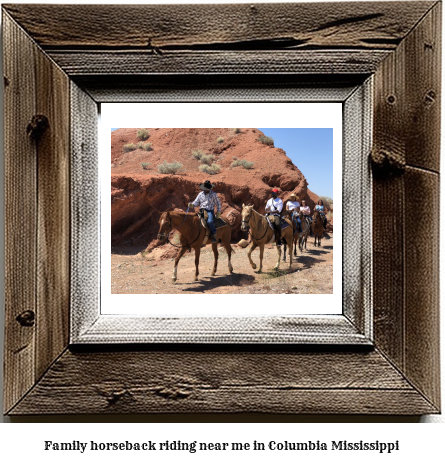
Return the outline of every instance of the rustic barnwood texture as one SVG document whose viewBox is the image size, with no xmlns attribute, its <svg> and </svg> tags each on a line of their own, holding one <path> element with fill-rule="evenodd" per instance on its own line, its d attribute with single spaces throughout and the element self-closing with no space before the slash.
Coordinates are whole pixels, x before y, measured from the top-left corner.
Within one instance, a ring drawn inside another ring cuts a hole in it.
<svg viewBox="0 0 445 465">
<path fill-rule="evenodd" d="M 5 372 L 4 407 L 5 411 L 14 405 L 31 388 L 35 381 L 34 346 L 36 329 L 34 316 L 36 311 L 35 303 L 36 287 L 36 231 L 37 217 L 36 176 L 37 170 L 36 147 L 32 139 L 27 136 L 27 127 L 35 112 L 35 69 L 28 66 L 34 55 L 35 48 L 29 38 L 8 16 L 3 15 L 3 40 L 5 47 L 3 56 L 5 121 L 4 132 L 5 182 Z"/>
<path fill-rule="evenodd" d="M 8 118 L 5 125 L 6 191 L 6 246 L 8 261 L 6 268 L 6 294 L 7 298 L 6 315 L 6 377 L 5 410 L 9 409 L 25 394 L 66 346 L 68 341 L 69 295 L 69 116 L 69 78 L 41 51 L 9 16 L 4 14 L 4 41 L 10 45 L 5 54 L 5 100 Z M 16 318 L 26 312 L 33 312 L 24 315 L 26 319 Z"/>
<path fill-rule="evenodd" d="M 436 2 L 411 1 L 406 2 L 366 2 L 326 3 L 322 5 L 315 3 L 272 4 L 158 5 L 66 5 L 62 8 L 58 5 L 34 5 L 31 12 L 29 5 L 7 4 L 3 6 L 45 50 L 61 48 L 68 50 L 83 49 L 143 49 L 157 51 L 193 48 L 208 50 L 229 48 L 244 49 L 319 48 L 345 48 L 394 49 Z"/>
<path fill-rule="evenodd" d="M 76 51 L 50 51 L 49 55 L 68 73 L 75 79 L 84 75 L 108 75 L 131 76 L 137 73 L 142 74 L 157 74 L 161 73 L 182 75 L 185 69 L 191 74 L 233 74 L 237 75 L 252 74 L 263 75 L 266 68 L 271 73 L 328 74 L 369 74 L 375 72 L 383 58 L 390 54 L 390 50 L 350 50 L 346 51 L 328 50 L 286 50 L 277 51 L 262 50 L 256 51 L 209 51 L 203 55 L 202 51 L 188 51 L 166 52 L 161 55 L 148 51 L 122 51 L 118 50 Z"/>
<path fill-rule="evenodd" d="M 37 304 L 36 323 L 37 327 L 36 352 L 36 376 L 40 377 L 56 357 L 61 353 L 68 343 L 69 333 L 69 309 L 70 275 L 69 271 L 70 257 L 69 249 L 70 241 L 70 218 L 69 205 L 70 193 L 69 172 L 70 148 L 69 144 L 70 132 L 69 107 L 70 109 L 69 78 L 44 54 L 38 49 L 35 56 L 36 76 L 36 114 L 45 115 L 48 119 L 48 127 L 36 142 L 38 167 L 37 176 L 38 194 L 37 198 L 38 210 L 37 241 Z"/>
<path fill-rule="evenodd" d="M 439 304 L 438 299 L 438 233 L 439 217 L 438 213 L 440 140 L 439 128 L 440 110 L 440 15 L 441 5 L 437 4 L 416 28 L 382 64 L 375 76 L 374 137 L 372 158 L 374 162 L 373 220 L 374 250 L 374 334 L 376 344 L 407 377 L 434 405 L 439 405 L 438 380 L 439 367 L 438 344 L 431 343 L 438 335 Z M 424 221 L 416 221 L 414 212 L 420 203 L 427 209 Z M 424 168 L 420 170 L 413 169 L 411 165 Z"/>
<path fill-rule="evenodd" d="M 100 352 L 72 353 L 68 351 L 60 358 L 21 404 L 13 410 L 11 414 L 105 413 L 207 413 L 357 413 L 414 414 L 434 412 L 434 408 L 377 352 L 339 351 L 330 346 L 331 351 L 311 352 L 285 352 L 255 351 L 251 352 L 199 351 Z"/>
<path fill-rule="evenodd" d="M 439 340 L 440 323 L 439 318 L 439 220 L 440 216 L 439 201 L 439 174 L 416 168 L 407 167 L 405 175 L 405 222 L 406 226 L 405 237 L 405 284 L 406 306 L 405 329 L 405 372 L 409 380 L 436 405 L 440 406 L 440 356 L 439 345 L 431 342 Z M 422 218 L 420 221 L 416 205 L 422 205 Z"/>
<path fill-rule="evenodd" d="M 143 6 L 121 5 L 6 5 L 3 24 L 5 84 L 6 234 L 6 280 L 5 411 L 11 414 L 49 413 L 247 412 L 416 414 L 440 411 L 438 355 L 438 255 L 435 241 L 438 231 L 438 199 L 440 87 L 440 2 L 400 2 L 297 4 Z M 113 100 L 122 87 L 142 96 L 160 82 L 178 90 L 222 85 L 215 73 L 225 74 L 223 85 L 237 85 L 238 76 L 256 86 L 257 76 L 273 73 L 284 83 L 299 75 L 316 83 L 321 77 L 330 85 L 343 85 L 347 79 L 361 82 L 374 73 L 373 169 L 374 350 L 366 351 L 357 347 L 274 351 L 260 347 L 250 350 L 203 347 L 199 350 L 145 347 L 136 351 L 67 348 L 66 254 L 67 184 L 66 148 L 69 144 L 69 113 L 72 109 L 65 72 L 81 87 L 73 95 L 85 102 L 84 90 L 97 100 Z M 36 114 L 45 115 L 43 130 L 26 135 L 27 125 Z M 419 202 L 428 204 L 428 219 L 421 224 L 412 216 Z M 428 244 L 419 251 L 416 241 Z M 51 250 L 52 240 L 60 255 Z"/>
</svg>

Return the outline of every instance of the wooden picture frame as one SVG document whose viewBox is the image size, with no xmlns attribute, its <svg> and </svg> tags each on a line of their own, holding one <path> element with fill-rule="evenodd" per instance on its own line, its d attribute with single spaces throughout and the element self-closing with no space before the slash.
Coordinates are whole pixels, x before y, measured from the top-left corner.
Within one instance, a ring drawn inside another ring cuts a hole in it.
<svg viewBox="0 0 445 465">
<path fill-rule="evenodd" d="M 5 274 L 5 366 L 4 411 L 8 415 L 103 413 L 244 413 L 424 414 L 440 412 L 439 353 L 439 210 L 441 2 L 405 2 L 197 5 L 3 5 L 5 124 L 6 269 Z M 147 93 L 166 91 L 171 95 L 184 95 L 194 89 L 244 89 L 257 87 L 282 89 L 359 86 L 372 78 L 372 132 L 369 162 L 372 167 L 372 310 L 370 322 L 359 316 L 351 323 L 360 331 L 367 330 L 370 344 L 279 345 L 175 344 L 70 345 L 70 303 L 75 293 L 90 307 L 91 295 L 72 286 L 70 276 L 90 252 L 73 232 L 81 223 L 88 238 L 91 210 L 82 208 L 82 200 L 94 194 L 70 161 L 76 155 L 89 170 L 95 170 L 96 123 L 93 118 L 100 102 L 145 100 Z M 70 200 L 73 185 L 83 187 L 78 208 L 72 210 Z M 419 199 L 424 213 L 421 222 L 416 214 Z"/>
</svg>

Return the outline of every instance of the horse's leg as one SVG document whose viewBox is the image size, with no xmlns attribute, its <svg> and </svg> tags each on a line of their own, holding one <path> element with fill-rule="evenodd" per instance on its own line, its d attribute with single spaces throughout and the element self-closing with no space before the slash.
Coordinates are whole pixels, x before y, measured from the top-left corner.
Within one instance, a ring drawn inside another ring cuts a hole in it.
<svg viewBox="0 0 445 465">
<path fill-rule="evenodd" d="M 224 241 L 224 246 L 228 256 L 228 268 L 230 273 L 234 272 L 233 271 L 233 268 L 231 263 L 231 259 L 232 249 L 230 243 L 230 235 L 227 239 L 226 237 Z"/>
<path fill-rule="evenodd" d="M 288 243 L 290 240 L 289 255 L 289 268 L 291 268 L 293 260 L 292 255 L 292 246 L 293 236 L 293 232 L 289 233 L 291 234 L 288 233 L 288 237 L 287 239 Z"/>
<path fill-rule="evenodd" d="M 264 244 L 259 246 L 260 248 L 260 267 L 258 271 L 258 273 L 262 273 L 262 265 L 264 253 Z"/>
<path fill-rule="evenodd" d="M 252 241 L 252 244 L 249 250 L 247 255 L 250 263 L 253 269 L 256 269 L 257 265 L 253 262 L 251 258 L 251 254 L 253 251 L 257 246 L 257 244 L 256 243 Z"/>
<path fill-rule="evenodd" d="M 286 259 L 286 255 L 287 245 L 285 240 L 283 241 L 284 245 L 284 249 L 283 260 L 285 263 Z"/>
<path fill-rule="evenodd" d="M 219 255 L 217 247 L 217 243 L 213 243 L 212 246 L 212 248 L 214 256 L 214 266 L 211 275 L 214 276 L 215 276 L 217 270 L 218 258 Z"/>
<path fill-rule="evenodd" d="M 199 246 L 200 247 L 195 247 L 195 265 L 196 269 L 194 281 L 198 281 L 199 269 L 199 260 L 201 251 L 201 247 Z"/>
<path fill-rule="evenodd" d="M 281 259 L 281 248 L 280 246 L 276 246 L 277 248 L 278 256 L 278 260 L 276 266 L 272 269 L 277 270 L 278 270 L 280 265 Z"/>
<path fill-rule="evenodd" d="M 183 256 L 187 249 L 184 247 L 182 247 L 179 251 L 177 255 L 175 260 L 173 273 L 172 280 L 174 282 L 176 282 L 177 278 L 177 269 L 178 263 L 181 257 Z"/>
</svg>

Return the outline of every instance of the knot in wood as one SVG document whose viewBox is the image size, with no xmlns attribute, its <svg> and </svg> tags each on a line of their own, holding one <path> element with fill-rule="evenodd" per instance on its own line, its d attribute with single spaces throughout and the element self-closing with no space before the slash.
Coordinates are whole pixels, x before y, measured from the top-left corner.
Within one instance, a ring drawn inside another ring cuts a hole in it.
<svg viewBox="0 0 445 465">
<path fill-rule="evenodd" d="M 31 120 L 27 127 L 27 132 L 28 136 L 35 140 L 39 140 L 45 131 L 49 126 L 49 122 L 48 118 L 44 115 L 34 115 Z"/>
<path fill-rule="evenodd" d="M 402 153 L 398 153 L 394 151 L 390 151 L 385 149 L 379 149 L 371 152 L 371 162 L 374 174 L 385 175 L 394 175 L 401 174 L 404 172 L 406 164 L 405 159 Z"/>
<path fill-rule="evenodd" d="M 29 327 L 33 326 L 35 322 L 35 314 L 32 310 L 28 310 L 19 314 L 16 318 L 16 319 L 22 326 Z"/>
</svg>

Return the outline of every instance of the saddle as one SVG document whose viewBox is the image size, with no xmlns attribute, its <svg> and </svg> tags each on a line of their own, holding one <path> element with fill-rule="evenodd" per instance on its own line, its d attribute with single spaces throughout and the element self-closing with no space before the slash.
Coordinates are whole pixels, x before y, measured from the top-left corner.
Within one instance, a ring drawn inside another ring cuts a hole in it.
<svg viewBox="0 0 445 465">
<path fill-rule="evenodd" d="M 281 230 L 282 230 L 290 226 L 292 226 L 291 225 L 290 221 L 284 218 L 281 218 Z M 269 216 L 266 217 L 269 225 L 273 230 L 274 228 L 270 220 Z"/>
<path fill-rule="evenodd" d="M 200 219 L 201 219 L 201 223 L 204 228 L 208 229 L 207 221 L 208 219 L 208 212 L 205 210 L 201 209 L 197 214 Z M 215 218 L 214 223 L 215 229 L 218 229 L 223 227 L 227 224 L 221 217 L 218 219 Z"/>
</svg>

